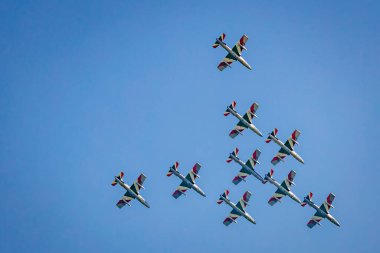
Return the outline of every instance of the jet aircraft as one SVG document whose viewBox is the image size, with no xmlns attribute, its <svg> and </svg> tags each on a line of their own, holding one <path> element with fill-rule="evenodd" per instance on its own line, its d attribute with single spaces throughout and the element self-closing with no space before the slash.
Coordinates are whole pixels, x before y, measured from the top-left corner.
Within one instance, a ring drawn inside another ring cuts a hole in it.
<svg viewBox="0 0 380 253">
<path fill-rule="evenodd" d="M 239 119 L 239 121 L 235 127 L 230 133 L 229 135 L 231 138 L 235 138 L 236 136 L 240 134 L 247 128 L 251 129 L 254 132 L 261 137 L 263 136 L 261 132 L 252 124 L 252 118 L 257 118 L 256 114 L 255 114 L 259 106 L 257 103 L 253 103 L 246 113 L 245 113 L 243 117 L 238 113 L 235 111 L 236 103 L 234 100 L 227 108 L 225 112 L 224 111 L 224 116 L 228 116 L 230 113 L 238 119 Z"/>
<path fill-rule="evenodd" d="M 218 70 L 222 71 L 227 67 L 231 67 L 230 65 L 235 61 L 237 60 L 248 69 L 252 70 L 252 68 L 245 60 L 241 55 L 243 50 L 247 50 L 245 46 L 246 42 L 248 41 L 248 37 L 244 34 L 232 49 L 228 47 L 224 41 L 224 40 L 226 36 L 223 32 L 222 35 L 218 38 L 217 38 L 215 43 L 213 44 L 213 48 L 217 48 L 219 45 L 223 47 L 228 53 L 227 55 L 221 62 L 218 66 Z"/>
<path fill-rule="evenodd" d="M 333 207 L 332 203 L 336 196 L 332 193 L 330 193 L 322 205 L 319 208 L 312 200 L 313 193 L 311 191 L 304 199 L 303 203 L 301 205 L 303 206 L 308 205 L 315 209 L 317 211 L 316 212 L 311 219 L 307 224 L 308 228 L 313 228 L 316 224 L 320 225 L 320 221 L 324 218 L 326 218 L 334 224 L 340 227 L 340 225 L 338 221 L 329 213 L 330 208 L 334 208 Z"/>
<path fill-rule="evenodd" d="M 126 205 L 131 206 L 129 202 L 134 199 L 136 199 L 149 209 L 150 207 L 147 201 L 139 194 L 139 191 L 142 187 L 144 190 L 143 183 L 145 181 L 146 177 L 144 174 L 140 174 L 140 175 L 134 183 L 130 186 L 123 181 L 124 172 L 120 172 L 119 176 L 115 176 L 115 178 L 111 185 L 114 186 L 118 184 L 120 185 L 127 191 L 122 198 L 116 205 L 120 208 L 124 207 Z"/>
<path fill-rule="evenodd" d="M 304 162 L 302 158 L 294 151 L 294 144 L 298 144 L 297 140 L 300 134 L 300 131 L 296 130 L 295 130 L 285 143 L 285 144 L 280 140 L 278 139 L 276 135 L 278 131 L 276 127 L 269 135 L 265 142 L 268 143 L 272 140 L 281 147 L 281 148 L 274 158 L 271 161 L 272 164 L 275 165 L 280 161 L 284 161 L 283 160 L 288 154 L 292 155 L 295 159 L 304 164 Z"/>
<path fill-rule="evenodd" d="M 291 185 L 295 185 L 293 182 L 296 172 L 293 170 L 290 171 L 288 175 L 280 185 L 273 177 L 272 178 L 274 172 L 272 168 L 269 173 L 265 176 L 265 179 L 278 188 L 274 194 L 269 200 L 268 202 L 272 207 L 276 202 L 281 202 L 281 198 L 286 195 L 298 203 L 301 204 L 301 202 L 299 198 L 289 189 L 291 189 Z"/>
<path fill-rule="evenodd" d="M 237 157 L 239 150 L 240 149 L 236 148 L 235 148 L 231 154 L 230 152 L 229 158 L 226 163 L 231 163 L 229 162 L 234 161 L 242 166 L 242 167 L 238 174 L 233 180 L 232 182 L 236 185 L 240 183 L 242 181 L 246 181 L 245 179 L 248 175 L 252 175 L 255 177 L 264 184 L 266 182 L 254 169 L 255 165 L 259 163 L 258 159 L 261 153 L 260 149 L 256 149 L 252 155 L 252 157 L 248 159 L 249 160 L 245 163 Z"/>
<path fill-rule="evenodd" d="M 242 197 L 236 205 L 231 202 L 228 197 L 229 192 L 227 189 L 220 197 L 217 203 L 220 204 L 224 201 L 227 204 L 233 208 L 228 217 L 224 220 L 223 224 L 227 226 L 231 224 L 233 221 L 233 223 L 237 223 L 236 219 L 241 216 L 242 216 L 252 223 L 256 224 L 255 220 L 246 212 L 246 207 L 252 194 L 248 191 L 246 191 Z"/>
<path fill-rule="evenodd" d="M 201 167 L 200 163 L 196 163 L 187 175 L 185 178 L 181 173 L 178 172 L 178 167 L 179 163 L 175 161 L 175 164 L 169 168 L 167 175 L 169 177 L 173 174 L 182 180 L 181 184 L 178 186 L 176 190 L 172 195 L 176 199 L 183 194 L 186 195 L 185 192 L 189 189 L 191 188 L 204 197 L 206 197 L 205 193 L 204 193 L 200 187 L 195 184 L 195 179 L 200 177 L 198 173 Z"/>
</svg>

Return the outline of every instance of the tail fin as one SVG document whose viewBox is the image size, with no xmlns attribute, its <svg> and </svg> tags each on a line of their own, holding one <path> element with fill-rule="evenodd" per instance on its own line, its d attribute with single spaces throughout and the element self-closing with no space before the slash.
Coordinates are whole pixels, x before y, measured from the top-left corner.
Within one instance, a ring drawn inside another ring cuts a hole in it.
<svg viewBox="0 0 380 253">
<path fill-rule="evenodd" d="M 235 109 L 236 103 L 235 101 L 231 101 L 233 102 L 227 107 L 233 110 Z M 224 114 L 224 116 L 228 116 L 230 113 L 228 109 L 227 109 Z"/>
<path fill-rule="evenodd" d="M 223 32 L 218 39 L 223 42 L 226 36 Z M 213 48 L 217 48 L 220 44 L 218 40 L 215 40 L 217 41 L 213 44 Z"/>
<path fill-rule="evenodd" d="M 229 190 L 225 190 L 223 194 L 221 196 L 217 202 L 219 204 L 221 204 L 223 202 L 223 198 L 222 198 L 223 196 L 226 200 L 227 198 L 228 200 Z"/>
<path fill-rule="evenodd" d="M 267 143 L 271 142 L 272 139 L 271 136 L 276 137 L 278 130 L 276 127 L 270 134 L 266 140 L 264 141 Z"/>
<path fill-rule="evenodd" d="M 121 172 L 120 171 L 119 176 L 116 177 L 121 181 L 123 181 L 123 178 L 124 174 L 125 173 Z M 110 184 L 113 186 L 117 185 L 117 181 L 115 180 Z"/>
<path fill-rule="evenodd" d="M 237 157 L 239 150 L 238 148 L 235 148 L 232 153 L 232 156 L 233 154 L 236 158 Z M 228 158 L 226 162 L 229 163 L 233 160 L 230 158 L 229 159 Z"/>
<path fill-rule="evenodd" d="M 274 170 L 272 169 L 271 168 L 270 172 L 267 173 L 268 178 L 269 177 L 272 177 L 274 173 Z"/>
<path fill-rule="evenodd" d="M 309 200 L 310 201 L 312 201 L 312 198 L 313 194 L 314 193 L 310 192 L 309 193 L 305 198 Z M 304 200 L 302 203 L 301 203 L 302 208 L 303 207 L 307 204 Z"/>
<path fill-rule="evenodd" d="M 172 169 L 176 170 L 176 172 L 179 164 L 178 162 L 175 162 L 173 166 L 172 165 L 171 169 L 169 169 L 168 173 L 166 175 L 169 177 L 174 173 L 170 170 Z"/>
</svg>

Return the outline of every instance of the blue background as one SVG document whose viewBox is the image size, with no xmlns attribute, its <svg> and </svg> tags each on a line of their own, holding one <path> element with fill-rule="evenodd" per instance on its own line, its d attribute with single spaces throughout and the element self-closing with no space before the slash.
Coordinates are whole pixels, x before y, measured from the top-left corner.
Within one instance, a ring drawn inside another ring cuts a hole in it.
<svg viewBox="0 0 380 253">
<path fill-rule="evenodd" d="M 185 252 L 299 252 L 378 252 L 379 202 L 377 183 L 379 177 L 378 162 L 379 121 L 380 7 L 377 1 L 79 1 L 0 1 L 0 183 L 0 252 Z M 278 137 L 285 141 L 296 127 L 301 133 L 296 151 L 305 159 L 305 166 L 290 157 L 275 167 L 274 177 L 280 182 L 292 168 L 297 171 L 293 190 L 301 199 L 312 190 L 316 204 L 322 203 L 330 191 L 336 194 L 332 213 L 343 226 L 339 228 L 325 220 L 311 231 L 306 224 L 315 211 L 308 207 L 302 208 L 288 198 L 272 207 L 266 203 L 275 190 L 270 184 L 262 185 L 252 177 L 235 187 L 231 181 L 240 168 L 237 164 L 227 164 L 225 160 L 234 147 L 240 147 L 239 157 L 245 161 L 257 147 L 263 151 L 257 170 L 263 176 L 271 167 L 270 160 L 279 148 L 248 130 L 233 140 L 227 135 L 237 122 L 232 116 L 225 118 L 223 112 L 233 99 L 237 101 L 237 110 L 243 114 L 254 101 L 261 104 L 254 123 L 265 135 L 275 127 L 279 129 Z M 216 67 L 226 53 L 222 48 L 213 49 L 211 45 L 222 32 L 227 33 L 226 43 L 232 47 L 244 33 L 249 39 L 244 57 L 255 68 L 251 72 L 238 63 L 220 73 Z M 120 170 L 125 171 L 125 180 L 131 184 L 142 171 L 148 176 L 142 194 L 152 206 L 149 210 L 136 201 L 120 210 L 115 205 L 124 192 L 121 187 L 112 188 L 110 183 Z M 179 170 L 185 175 L 196 161 L 203 165 L 198 183 L 208 196 L 204 198 L 192 191 L 176 200 L 171 195 L 180 182 L 178 178 L 165 176 L 168 167 L 178 160 L 180 164 Z M 231 210 L 227 205 L 216 205 L 217 198 L 228 187 L 231 199 L 236 202 L 247 189 L 253 193 L 248 210 L 257 222 L 256 226 L 239 217 L 238 223 L 226 227 L 221 223 Z"/>
</svg>

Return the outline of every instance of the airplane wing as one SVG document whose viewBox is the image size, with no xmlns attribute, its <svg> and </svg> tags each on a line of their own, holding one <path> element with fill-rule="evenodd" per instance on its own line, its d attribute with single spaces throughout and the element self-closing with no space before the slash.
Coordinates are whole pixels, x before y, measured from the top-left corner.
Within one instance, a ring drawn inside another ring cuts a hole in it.
<svg viewBox="0 0 380 253">
<path fill-rule="evenodd" d="M 282 147 L 276 155 L 271 161 L 272 164 L 275 165 L 277 164 L 282 160 L 288 155 L 290 154 L 284 149 Z"/>
<path fill-rule="evenodd" d="M 295 179 L 296 172 L 293 170 L 291 170 L 288 175 L 281 184 L 281 186 L 287 190 L 288 191 L 290 191 L 291 187 L 291 186 L 293 183 L 294 177 Z"/>
<path fill-rule="evenodd" d="M 232 182 L 236 185 L 238 184 L 247 177 L 247 176 L 252 174 L 251 171 L 248 170 L 243 167 L 242 167 L 238 174 L 233 180 Z M 261 153 L 261 151 L 257 149 L 256 149 L 252 156 L 246 163 L 246 164 L 249 168 L 254 169 L 255 165 L 258 163 L 257 161 Z"/>
<path fill-rule="evenodd" d="M 251 172 L 243 167 L 242 167 L 237 176 L 236 175 L 232 181 L 235 185 L 239 184 L 241 181 L 245 180 L 245 178 L 249 175 L 251 175 Z M 248 160 L 246 164 L 249 162 Z"/>
<path fill-rule="evenodd" d="M 278 189 L 277 189 L 273 196 L 269 199 L 268 203 L 272 206 L 277 203 L 277 202 L 281 200 L 281 198 L 285 196 L 285 195 L 282 190 Z"/>
<path fill-rule="evenodd" d="M 175 192 L 171 195 L 176 199 L 186 192 L 189 188 L 186 184 L 187 183 L 182 182 L 177 188 Z"/>
<path fill-rule="evenodd" d="M 223 224 L 226 226 L 230 225 L 232 222 L 236 223 L 235 219 L 236 220 L 239 216 L 240 218 L 240 215 L 237 211 L 236 212 L 234 208 L 230 213 L 228 217 L 224 220 Z"/>
<path fill-rule="evenodd" d="M 313 216 L 309 221 L 307 224 L 307 225 L 309 228 L 313 228 L 316 224 L 320 224 L 318 223 L 324 218 L 320 216 L 319 213 L 320 212 L 316 212 Z"/>
<path fill-rule="evenodd" d="M 294 144 L 298 144 L 297 140 L 300 134 L 300 131 L 296 130 L 295 130 L 285 143 L 284 145 L 290 149 L 290 150 L 294 150 Z"/>
<path fill-rule="evenodd" d="M 116 203 L 117 207 L 121 208 L 125 206 L 127 203 L 128 205 L 130 201 L 134 199 L 134 197 L 127 191 L 122 198 L 122 200 L 121 198 L 117 204 Z"/>
<path fill-rule="evenodd" d="M 222 71 L 227 67 L 229 67 L 235 60 L 236 62 L 236 58 L 233 55 L 229 53 L 220 63 L 218 66 L 218 68 L 221 72 Z"/>
<path fill-rule="evenodd" d="M 186 177 L 190 182 L 195 183 L 195 179 L 199 177 L 198 173 L 201 167 L 202 166 L 198 163 L 196 163 L 187 175 Z"/>
<path fill-rule="evenodd" d="M 143 186 L 144 180 L 145 182 L 146 176 L 144 174 L 140 174 L 140 175 L 133 184 L 130 189 L 138 195 L 139 195 L 139 192 L 141 188 L 145 188 Z"/>
<path fill-rule="evenodd" d="M 243 117 L 248 123 L 252 124 L 252 118 L 257 116 L 255 115 L 257 114 L 255 114 L 259 106 L 257 103 L 253 103 L 251 106 L 244 115 Z"/>
<path fill-rule="evenodd" d="M 245 45 L 248 40 L 248 37 L 245 35 L 243 35 L 240 39 L 235 45 L 232 49 L 232 51 L 236 53 L 237 55 L 241 56 L 242 52 L 243 48 L 244 49 L 246 50 Z"/>
<path fill-rule="evenodd" d="M 295 177 L 296 173 L 294 170 L 291 170 L 288 175 L 280 185 L 288 191 L 290 191 L 291 187 L 292 184 Z M 282 190 L 278 189 L 277 189 L 274 195 L 269 199 L 268 203 L 272 206 L 279 201 L 280 201 L 283 196 L 285 196 L 285 194 Z"/>
<path fill-rule="evenodd" d="M 236 205 L 236 207 L 243 211 L 244 212 L 245 212 L 246 206 L 247 206 L 251 196 L 251 192 L 247 191 L 246 191 L 242 197 Z"/>
<path fill-rule="evenodd" d="M 330 208 L 334 207 L 332 205 L 333 200 L 334 202 L 335 196 L 333 193 L 330 193 L 324 202 L 320 207 L 324 212 L 329 213 Z"/>
<path fill-rule="evenodd" d="M 234 138 L 246 129 L 246 128 L 245 124 L 241 121 L 240 120 L 231 132 L 230 132 L 229 136 L 232 138 Z"/>
</svg>

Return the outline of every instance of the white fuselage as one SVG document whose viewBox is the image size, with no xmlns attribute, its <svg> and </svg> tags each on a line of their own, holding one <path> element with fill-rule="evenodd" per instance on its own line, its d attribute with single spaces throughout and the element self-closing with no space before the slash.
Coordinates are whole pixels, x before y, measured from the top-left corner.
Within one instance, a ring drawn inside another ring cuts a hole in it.
<svg viewBox="0 0 380 253">
<path fill-rule="evenodd" d="M 230 157 L 230 158 L 234 160 L 235 162 L 239 164 L 247 170 L 251 172 L 251 174 L 264 184 L 265 183 L 267 182 L 253 169 L 252 169 L 249 167 L 241 160 L 238 157 L 234 156 L 231 152 Z"/>
<path fill-rule="evenodd" d="M 258 135 L 262 137 L 263 136 L 261 132 L 252 124 L 248 122 L 238 113 L 234 110 L 229 107 L 227 107 L 227 110 L 238 119 L 242 122 L 243 122 L 246 127 L 250 129 Z"/>
<path fill-rule="evenodd" d="M 247 68 L 251 70 L 252 70 L 252 67 L 246 62 L 244 58 L 238 55 L 233 51 L 232 50 L 232 49 L 227 46 L 226 43 L 225 43 L 217 38 L 216 40 L 218 41 L 221 46 L 237 60 L 243 65 Z"/>
<path fill-rule="evenodd" d="M 297 160 L 302 163 L 304 164 L 304 162 L 302 158 L 293 150 L 291 150 L 286 146 L 285 146 L 283 142 L 276 137 L 270 134 L 270 138 L 282 148 L 285 150 Z"/>
<path fill-rule="evenodd" d="M 137 194 L 129 188 L 131 187 L 123 181 L 119 179 L 119 178 L 115 176 L 115 181 L 120 185 L 130 194 L 141 203 L 145 206 L 149 208 L 150 208 L 149 204 L 148 203 L 141 195 Z"/>
<path fill-rule="evenodd" d="M 256 224 L 255 220 L 246 212 L 245 212 L 240 209 L 233 203 L 228 199 L 221 195 L 222 200 L 237 212 L 242 216 L 246 218 L 249 221 L 254 224 Z M 235 220 L 234 222 L 236 222 Z"/>
<path fill-rule="evenodd" d="M 282 191 L 284 194 L 288 196 L 295 201 L 300 204 L 301 204 L 301 202 L 300 200 L 293 192 L 289 191 L 286 189 L 284 187 L 271 177 L 267 176 L 265 176 L 265 179 Z"/>
<path fill-rule="evenodd" d="M 193 189 L 198 193 L 203 196 L 206 197 L 206 195 L 199 186 L 197 186 L 194 182 L 194 184 L 191 182 L 184 176 L 176 170 L 172 168 L 170 168 L 170 171 L 176 176 L 182 180 L 188 187 Z"/>
</svg>

